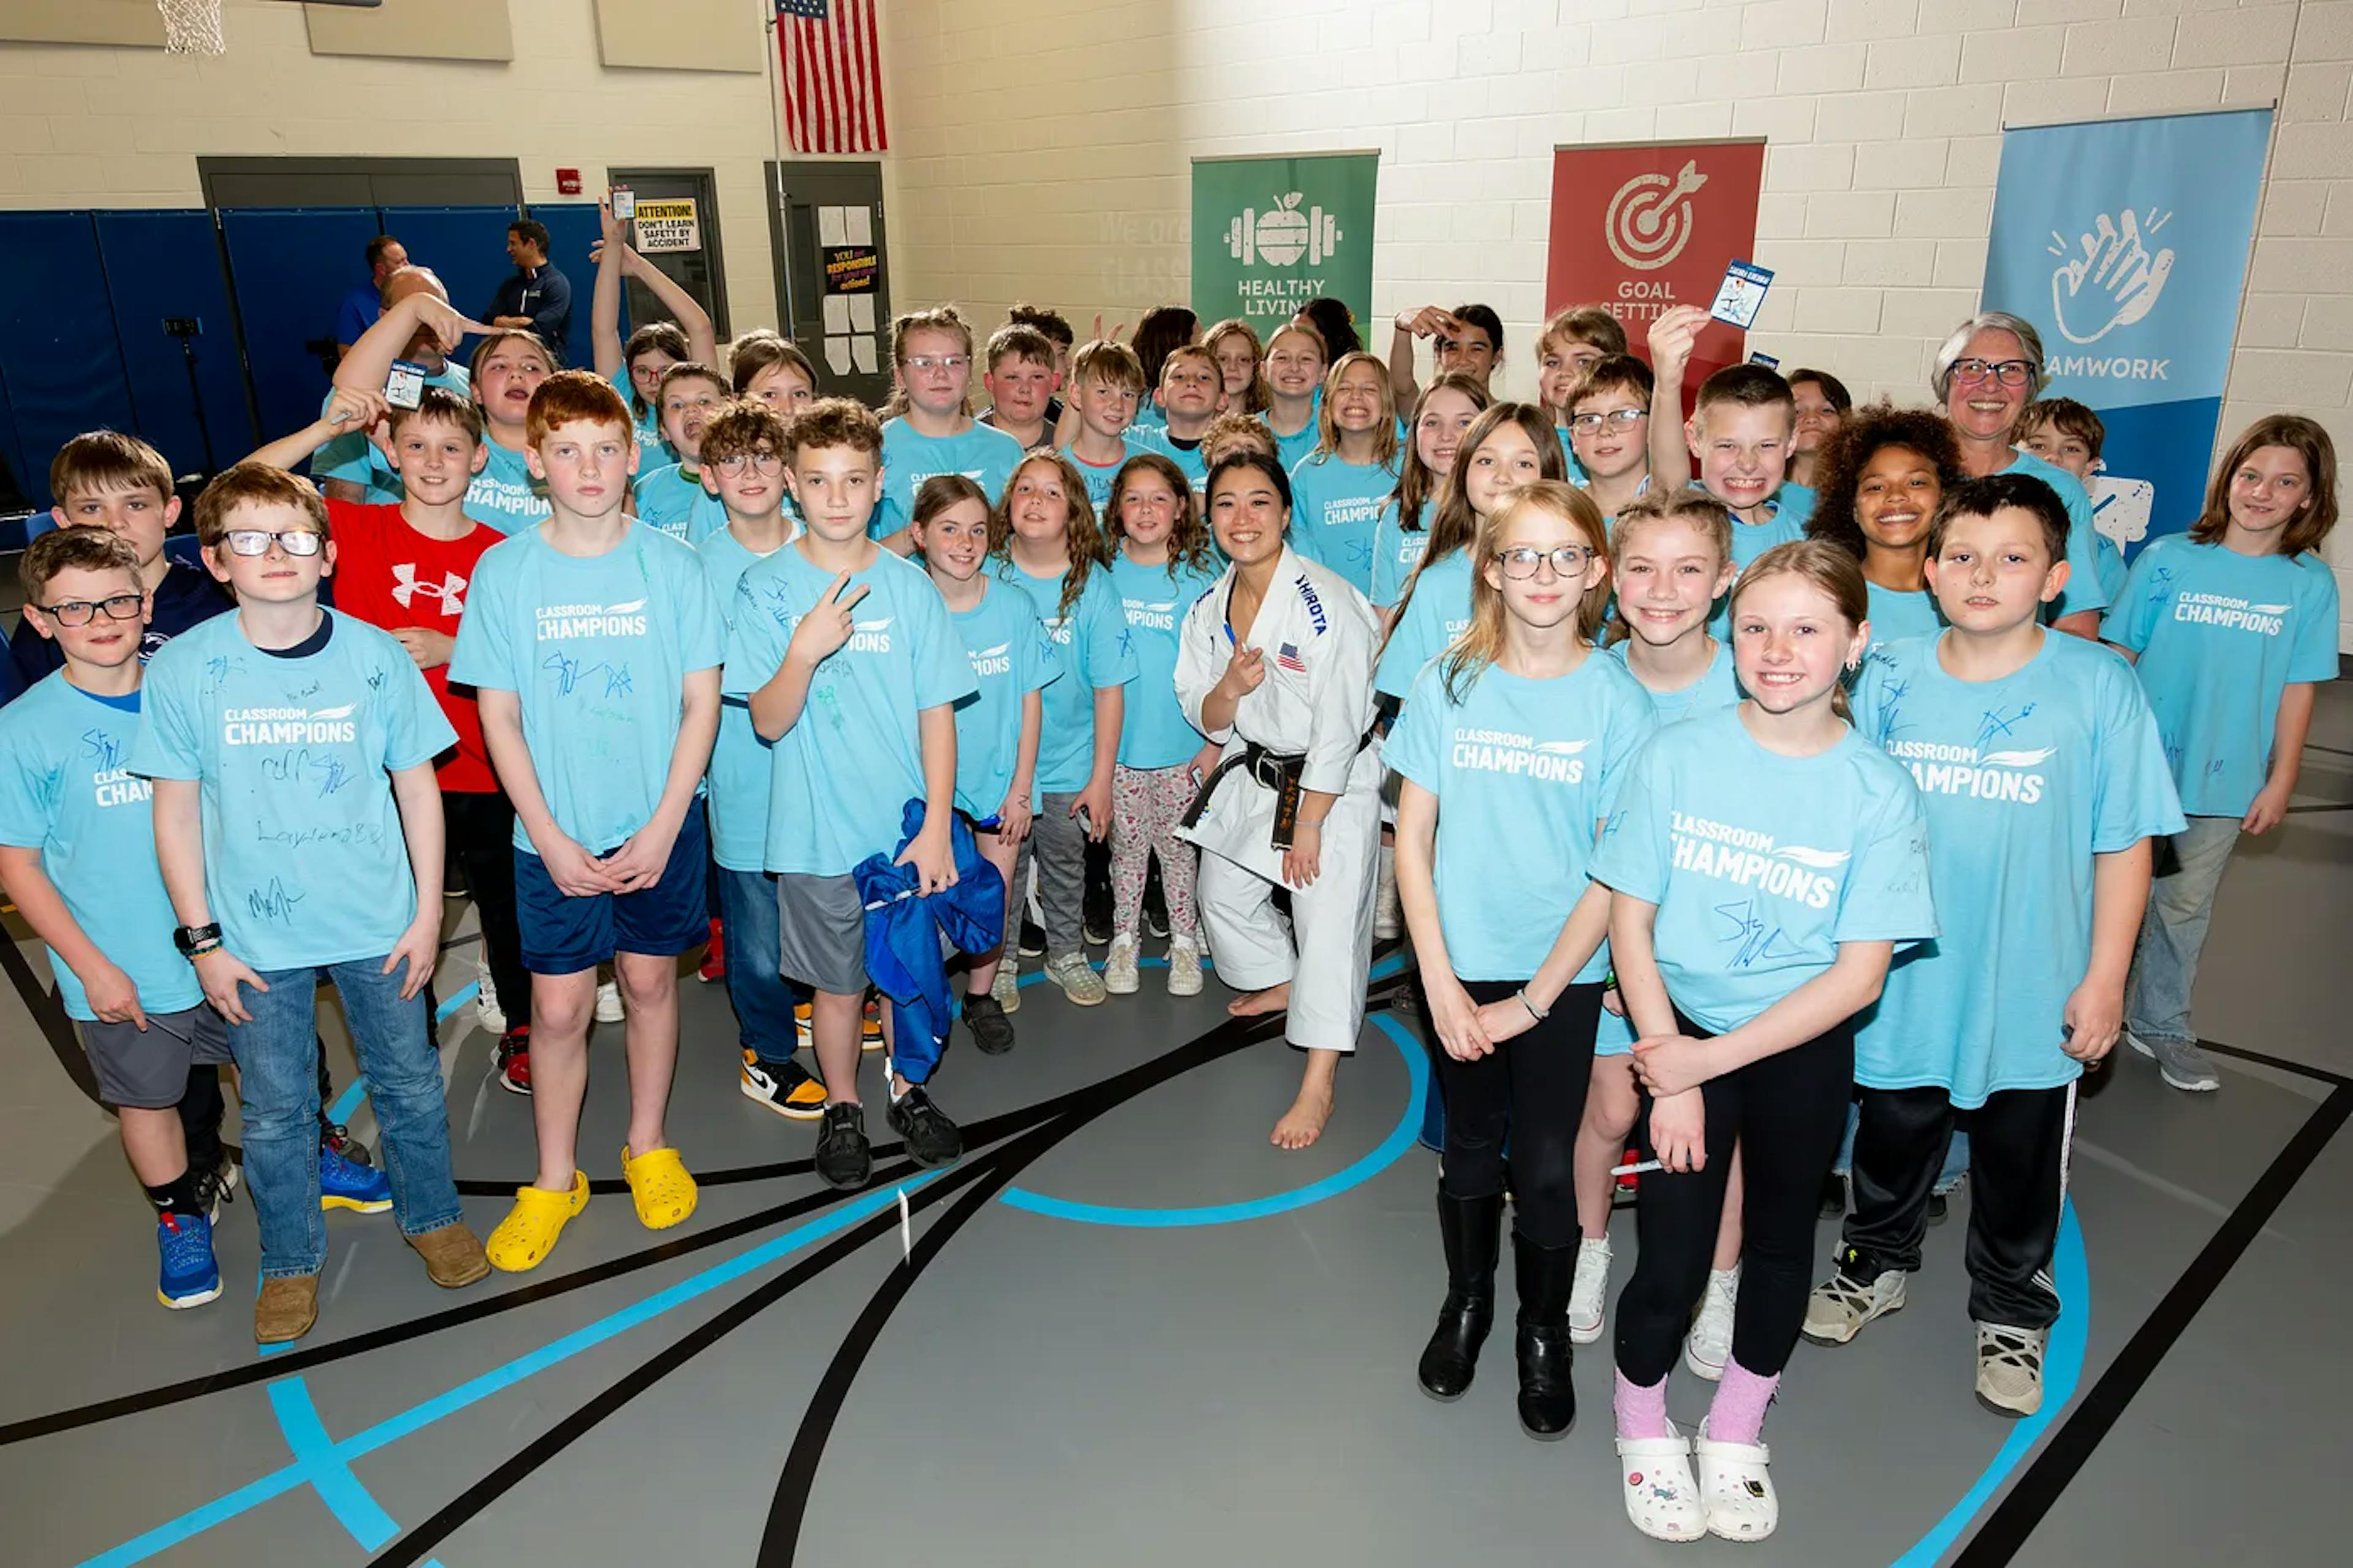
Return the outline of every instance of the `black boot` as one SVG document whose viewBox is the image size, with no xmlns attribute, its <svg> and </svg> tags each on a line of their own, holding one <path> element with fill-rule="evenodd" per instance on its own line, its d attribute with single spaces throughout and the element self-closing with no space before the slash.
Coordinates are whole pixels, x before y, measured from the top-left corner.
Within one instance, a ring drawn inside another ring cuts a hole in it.
<svg viewBox="0 0 2353 1568">
<path fill-rule="evenodd" d="M 1571 1378 L 1572 1344 L 1567 1317 L 1577 1247 L 1539 1247 L 1514 1231 L 1515 1280 L 1519 1302 L 1515 1347 L 1519 1384 L 1517 1409 L 1524 1430 L 1532 1437 L 1554 1441 L 1566 1434 L 1575 1416 L 1575 1399 Z"/>
<path fill-rule="evenodd" d="M 1472 1384 L 1479 1352 L 1493 1324 L 1495 1279 L 1504 1203 L 1501 1194 L 1470 1199 L 1452 1197 L 1441 1190 L 1437 1197 L 1441 1237 L 1449 1274 L 1449 1289 L 1435 1329 L 1420 1358 L 1417 1373 L 1423 1391 L 1434 1398 L 1449 1402 L 1460 1398 Z"/>
</svg>

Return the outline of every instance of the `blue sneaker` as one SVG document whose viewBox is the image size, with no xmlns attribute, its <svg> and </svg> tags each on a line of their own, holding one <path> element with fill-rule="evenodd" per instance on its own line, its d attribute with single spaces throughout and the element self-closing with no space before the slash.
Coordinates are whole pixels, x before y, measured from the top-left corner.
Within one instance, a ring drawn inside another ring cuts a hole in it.
<svg viewBox="0 0 2353 1568">
<path fill-rule="evenodd" d="M 213 1250 L 211 1223 L 201 1214 L 170 1213 L 158 1215 L 157 1238 L 161 1263 L 157 1296 L 159 1302 L 170 1310 L 184 1310 L 210 1302 L 221 1294 L 222 1284 Z"/>
<path fill-rule="evenodd" d="M 391 1186 L 385 1172 L 349 1161 L 334 1151 L 322 1145 L 319 1154 L 322 1210 L 345 1209 L 363 1214 L 381 1213 L 392 1208 Z"/>
</svg>

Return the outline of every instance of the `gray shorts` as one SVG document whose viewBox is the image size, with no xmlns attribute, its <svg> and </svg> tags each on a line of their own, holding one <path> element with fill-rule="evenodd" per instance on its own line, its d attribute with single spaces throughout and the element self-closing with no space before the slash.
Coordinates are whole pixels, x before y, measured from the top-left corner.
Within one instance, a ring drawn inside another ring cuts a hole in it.
<svg viewBox="0 0 2353 1568">
<path fill-rule="evenodd" d="M 868 979 L 864 960 L 864 908 L 853 877 L 781 873 L 776 876 L 780 924 L 780 968 L 782 975 L 829 994 L 857 995 L 864 993 Z"/>
<path fill-rule="evenodd" d="M 211 1006 L 201 1005 L 175 1013 L 147 1016 L 148 1029 L 142 1033 L 134 1024 L 75 1020 L 105 1103 L 120 1108 L 163 1110 L 175 1107 L 185 1096 L 192 1066 L 232 1063 L 226 1023 Z"/>
</svg>

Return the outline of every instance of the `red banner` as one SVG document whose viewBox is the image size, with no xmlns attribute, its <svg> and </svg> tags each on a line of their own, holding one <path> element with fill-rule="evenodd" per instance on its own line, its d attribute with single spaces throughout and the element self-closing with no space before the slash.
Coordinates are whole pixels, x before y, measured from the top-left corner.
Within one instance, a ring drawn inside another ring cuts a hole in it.
<svg viewBox="0 0 2353 1568">
<path fill-rule="evenodd" d="M 1572 305 L 1599 304 L 1620 318 L 1633 351 L 1646 359 L 1649 326 L 1669 307 L 1682 303 L 1709 308 L 1731 260 L 1753 259 L 1757 207 L 1765 149 L 1762 142 L 1722 142 L 1556 150 L 1546 289 L 1546 311 Z M 1701 335 L 1686 384 L 1686 396 L 1708 373 L 1745 358 L 1745 335 L 1730 324 L 1715 322 Z"/>
</svg>

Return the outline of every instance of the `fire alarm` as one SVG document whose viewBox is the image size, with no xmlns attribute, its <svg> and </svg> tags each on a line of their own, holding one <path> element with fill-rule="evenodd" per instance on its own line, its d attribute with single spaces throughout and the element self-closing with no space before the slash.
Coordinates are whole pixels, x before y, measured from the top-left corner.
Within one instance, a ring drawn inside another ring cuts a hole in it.
<svg viewBox="0 0 2353 1568">
<path fill-rule="evenodd" d="M 559 168 L 556 172 L 557 191 L 560 195 L 575 196 L 582 194 L 584 187 L 580 170 L 574 168 Z"/>
</svg>

